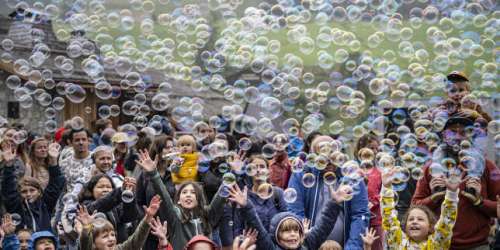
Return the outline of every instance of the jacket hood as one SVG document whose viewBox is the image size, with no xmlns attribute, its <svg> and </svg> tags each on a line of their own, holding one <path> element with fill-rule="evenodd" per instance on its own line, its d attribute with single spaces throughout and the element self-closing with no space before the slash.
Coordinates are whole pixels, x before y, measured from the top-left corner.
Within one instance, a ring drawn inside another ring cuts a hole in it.
<svg viewBox="0 0 500 250">
<path fill-rule="evenodd" d="M 281 225 L 284 221 L 288 219 L 292 219 L 296 221 L 299 224 L 302 235 L 304 232 L 304 230 L 301 218 L 295 214 L 291 212 L 281 212 L 273 216 L 270 223 L 270 230 L 269 232 L 273 234 L 273 239 L 277 244 L 278 242 L 278 230 Z"/>
<path fill-rule="evenodd" d="M 40 231 L 32 234 L 28 249 L 30 250 L 34 250 L 36 245 L 36 242 L 41 239 L 46 238 L 52 239 L 55 245 L 55 249 L 59 249 L 58 240 L 56 236 L 52 233 L 49 231 Z"/>
<path fill-rule="evenodd" d="M 209 243 L 213 248 L 214 249 L 219 249 L 215 243 L 211 240 L 205 236 L 203 235 L 196 235 L 187 243 L 184 249 L 187 250 L 191 249 L 191 246 L 192 248 L 194 244 L 201 242 Z"/>
</svg>

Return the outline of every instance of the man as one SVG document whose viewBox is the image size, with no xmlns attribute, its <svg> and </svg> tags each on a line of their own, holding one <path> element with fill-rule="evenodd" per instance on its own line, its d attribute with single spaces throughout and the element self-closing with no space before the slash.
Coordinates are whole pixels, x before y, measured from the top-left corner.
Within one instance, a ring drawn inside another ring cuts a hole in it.
<svg viewBox="0 0 500 250">
<path fill-rule="evenodd" d="M 488 239 L 491 219 L 496 218 L 496 195 L 500 194 L 500 172 L 492 162 L 484 159 L 480 152 L 483 152 L 472 147 L 474 153 L 471 161 L 477 163 L 473 165 L 464 160 L 464 151 L 461 151 L 461 144 L 466 140 L 470 140 L 465 133 L 465 128 L 474 124 L 473 118 L 465 115 L 463 112 L 458 112 L 448 120 L 442 133 L 443 145 L 434 151 L 433 162 L 424 167 L 424 176 L 418 181 L 415 193 L 412 200 L 412 204 L 425 205 L 435 212 L 436 216 L 440 214 L 440 207 L 444 196 L 445 176 L 434 173 L 434 169 L 440 168 L 439 164 L 453 164 L 448 160 L 444 161 L 441 159 L 453 159 L 463 171 L 463 182 L 460 187 L 460 197 L 458 207 L 458 215 L 456 223 L 453 229 L 453 236 L 451 246 L 452 250 L 456 249 L 489 250 Z M 441 169 L 446 171 L 446 166 L 442 166 Z"/>
<path fill-rule="evenodd" d="M 92 145 L 94 148 L 101 145 L 105 144 L 102 137 L 103 135 L 104 130 L 108 128 L 112 128 L 112 121 L 109 119 L 100 119 L 96 121 L 95 126 L 95 131 L 97 132 L 92 135 L 93 145 Z"/>
<path fill-rule="evenodd" d="M 65 176 L 67 182 L 66 189 L 67 192 L 73 192 L 73 190 L 79 183 L 79 186 L 85 184 L 90 180 L 91 176 L 92 159 L 91 159 L 89 147 L 91 135 L 88 130 L 84 129 L 80 129 L 78 130 L 72 129 L 69 134 L 70 143 L 73 150 L 73 154 L 61 160 L 60 166 Z"/>
<path fill-rule="evenodd" d="M 292 173 L 288 187 L 293 188 L 297 191 L 297 198 L 295 202 L 289 204 L 289 210 L 302 218 L 307 218 L 311 220 L 311 227 L 315 225 L 317 218 L 325 204 L 330 190 L 324 180 L 325 173 L 334 172 L 337 177 L 336 181 L 337 183 L 343 178 L 340 170 L 330 162 L 323 171 L 316 168 L 308 167 L 301 173 Z M 358 184 L 352 186 L 355 192 L 351 200 L 343 202 L 341 211 L 334 227 L 334 228 L 327 239 L 337 241 L 344 249 L 363 250 L 363 242 L 360 235 L 365 232 L 369 222 L 370 217 L 370 213 L 368 209 L 368 197 L 366 188 L 363 181 L 359 181 Z M 317 136 L 313 141 L 311 145 L 312 152 L 316 153 L 325 152 L 321 149 L 321 145 L 332 143 L 333 139 L 327 136 Z M 308 188 L 304 187 L 303 178 L 306 173 L 313 173 L 315 180 L 314 186 Z"/>
</svg>

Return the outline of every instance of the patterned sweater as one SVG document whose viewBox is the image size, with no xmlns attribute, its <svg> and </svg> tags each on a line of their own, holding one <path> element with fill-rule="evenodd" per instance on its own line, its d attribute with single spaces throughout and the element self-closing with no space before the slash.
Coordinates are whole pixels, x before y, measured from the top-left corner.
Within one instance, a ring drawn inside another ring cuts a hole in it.
<svg viewBox="0 0 500 250">
<path fill-rule="evenodd" d="M 444 200 L 441 207 L 441 215 L 438 221 L 434 227 L 434 232 L 428 236 L 427 241 L 420 242 L 416 242 L 409 238 L 404 232 L 397 217 L 394 200 L 394 191 L 391 189 L 383 188 L 381 194 L 382 220 L 383 229 L 387 232 L 387 239 L 388 249 L 407 250 L 436 250 L 449 249 L 451 243 L 452 231 L 454 225 L 457 217 L 458 191 L 454 192 L 447 190 Z"/>
</svg>

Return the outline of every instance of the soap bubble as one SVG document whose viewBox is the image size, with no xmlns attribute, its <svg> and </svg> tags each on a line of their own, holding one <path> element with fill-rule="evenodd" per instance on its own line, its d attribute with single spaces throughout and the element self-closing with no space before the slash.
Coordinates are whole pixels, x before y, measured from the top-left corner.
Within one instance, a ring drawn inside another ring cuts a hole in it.
<svg viewBox="0 0 500 250">
<path fill-rule="evenodd" d="M 313 187 L 314 186 L 316 181 L 316 177 L 311 173 L 305 173 L 302 178 L 302 183 L 304 187 L 309 188 Z"/>
<path fill-rule="evenodd" d="M 283 193 L 284 200 L 288 203 L 294 203 L 296 201 L 297 197 L 297 191 L 293 188 L 288 188 L 284 190 L 284 195 Z"/>
<path fill-rule="evenodd" d="M 272 197 L 273 195 L 274 189 L 272 185 L 268 183 L 261 183 L 257 188 L 257 194 L 261 199 L 266 200 Z"/>
</svg>

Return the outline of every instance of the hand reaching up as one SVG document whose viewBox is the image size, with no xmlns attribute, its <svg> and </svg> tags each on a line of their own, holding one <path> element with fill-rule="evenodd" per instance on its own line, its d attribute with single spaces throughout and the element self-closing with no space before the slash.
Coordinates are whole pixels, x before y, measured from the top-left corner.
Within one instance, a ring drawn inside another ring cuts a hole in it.
<svg viewBox="0 0 500 250">
<path fill-rule="evenodd" d="M 140 159 L 135 161 L 137 165 L 139 165 L 144 171 L 149 172 L 154 171 L 156 168 L 158 161 L 158 157 L 156 157 L 154 161 L 151 159 L 149 154 L 148 150 L 140 150 L 138 156 L 139 158 Z"/>
<path fill-rule="evenodd" d="M 236 203 L 237 204 L 241 207 L 246 207 L 246 206 L 248 202 L 247 197 L 248 189 L 245 185 L 243 192 L 241 190 L 237 184 L 233 185 L 229 188 L 229 200 Z"/>
<path fill-rule="evenodd" d="M 362 233 L 361 235 L 362 241 L 363 239 L 364 250 L 371 250 L 371 246 L 372 246 L 375 240 L 379 238 L 379 236 L 376 236 L 376 231 L 372 228 L 369 229 L 369 231 L 367 227 L 364 236 Z"/>
<path fill-rule="evenodd" d="M 258 231 L 254 229 L 250 229 L 248 230 L 244 230 L 242 235 L 236 237 L 233 242 L 233 246 L 232 250 L 253 250 L 257 249 L 255 244 L 257 240 Z"/>
<path fill-rule="evenodd" d="M 159 242 L 158 245 L 163 249 L 169 244 L 167 238 L 168 232 L 167 221 L 166 221 L 162 224 L 160 219 L 158 218 L 160 217 L 157 217 L 154 219 L 149 223 L 151 228 L 151 234 L 152 234 L 157 237 Z"/>
<path fill-rule="evenodd" d="M 16 157 L 16 155 L 15 148 L 12 147 L 10 143 L 4 143 L 2 147 L 2 157 L 4 162 L 7 163 L 12 163 L 12 162 Z M 8 166 L 11 164 L 7 164 Z"/>
<path fill-rule="evenodd" d="M 306 218 L 305 217 L 302 221 L 304 229 L 304 234 L 306 235 L 308 234 L 310 230 L 311 220 Z"/>
<path fill-rule="evenodd" d="M 149 207 L 145 207 L 144 205 L 144 210 L 146 215 L 145 218 L 147 223 L 150 223 L 153 219 L 159 209 L 161 201 L 161 199 L 159 195 L 156 195 L 151 199 Z"/>
<path fill-rule="evenodd" d="M 60 153 L 60 148 L 61 148 L 60 144 L 56 143 L 51 143 L 48 148 L 49 161 L 51 165 L 55 165 L 57 164 L 57 160 Z"/>
<path fill-rule="evenodd" d="M 14 234 L 15 232 L 16 227 L 13 222 L 10 214 L 5 214 L 3 217 L 2 223 L 1 227 L 5 235 L 7 235 Z"/>
<path fill-rule="evenodd" d="M 393 181 L 393 177 L 394 175 L 397 171 L 397 169 L 393 167 L 392 167 L 388 169 L 384 169 L 382 172 L 382 183 L 384 187 L 389 188 L 392 186 Z"/>
<path fill-rule="evenodd" d="M 78 210 L 77 219 L 77 220 L 81 222 L 81 223 L 84 227 L 92 224 L 92 223 L 94 219 L 95 211 L 93 215 L 90 215 L 86 207 L 82 205 L 80 205 Z"/>
<path fill-rule="evenodd" d="M 331 197 L 336 203 L 340 203 L 351 199 L 353 195 L 353 188 L 349 185 L 341 185 L 336 189 L 338 190 L 334 190 L 332 184 L 330 187 L 329 185 Z"/>
</svg>

